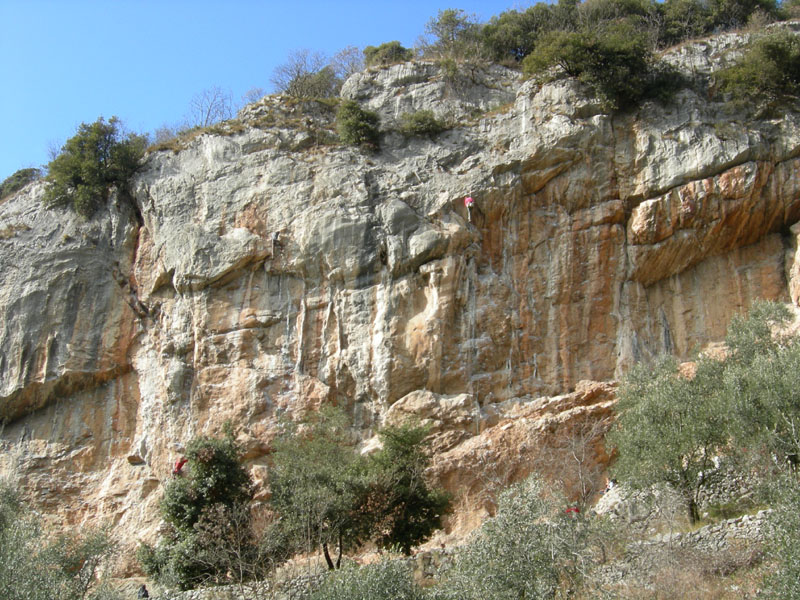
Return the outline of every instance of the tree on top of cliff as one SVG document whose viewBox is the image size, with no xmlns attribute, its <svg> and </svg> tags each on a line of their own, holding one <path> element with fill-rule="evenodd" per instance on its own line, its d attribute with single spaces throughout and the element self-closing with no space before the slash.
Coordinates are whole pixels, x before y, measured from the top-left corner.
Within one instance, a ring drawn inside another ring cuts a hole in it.
<svg viewBox="0 0 800 600">
<path fill-rule="evenodd" d="M 429 20 L 425 27 L 426 34 L 432 38 L 430 42 L 422 41 L 422 51 L 425 56 L 457 60 L 475 58 L 483 52 L 480 37 L 481 26 L 474 15 L 470 15 L 459 9 L 447 9 L 439 11 L 436 17 Z"/>
<path fill-rule="evenodd" d="M 17 171 L 0 183 L 0 200 L 20 190 L 28 184 L 40 178 L 42 174 L 39 168 L 24 168 Z"/>
<path fill-rule="evenodd" d="M 48 165 L 47 180 L 50 184 L 45 193 L 44 202 L 47 207 L 68 206 L 82 216 L 88 218 L 107 201 L 112 187 L 126 192 L 128 182 L 139 168 L 147 145 L 146 137 L 131 133 L 124 135 L 120 121 L 115 116 L 106 122 L 102 117 L 93 123 L 80 125 L 76 134 L 65 143 L 60 152 Z"/>
<path fill-rule="evenodd" d="M 552 31 L 542 36 L 535 48 L 522 62 L 525 73 L 530 76 L 555 78 L 567 76 L 577 78 L 587 84 L 609 109 L 625 108 L 635 104 L 644 98 L 665 95 L 680 82 L 669 68 L 658 62 L 651 49 L 651 42 L 646 31 L 641 28 L 638 18 L 633 17 L 604 22 L 601 26 L 594 25 L 574 31 Z"/>
<path fill-rule="evenodd" d="M 781 31 L 756 38 L 749 45 L 742 57 L 736 63 L 717 74 L 722 90 L 731 94 L 735 104 L 752 105 L 767 107 L 788 96 L 797 97 L 800 93 L 800 39 L 794 33 Z"/>
<path fill-rule="evenodd" d="M 284 93 L 296 98 L 327 98 L 337 96 L 345 79 L 363 67 L 363 60 L 360 52 L 355 47 L 349 47 L 340 51 L 329 61 L 325 55 L 305 49 L 296 50 L 290 53 L 286 62 L 278 66 L 274 69 L 271 81 L 276 91 Z"/>
</svg>

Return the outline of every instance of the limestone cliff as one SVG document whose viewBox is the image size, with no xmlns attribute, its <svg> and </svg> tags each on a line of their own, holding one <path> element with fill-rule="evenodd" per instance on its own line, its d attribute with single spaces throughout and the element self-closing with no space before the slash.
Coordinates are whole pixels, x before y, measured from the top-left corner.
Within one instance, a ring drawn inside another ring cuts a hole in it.
<svg viewBox="0 0 800 600">
<path fill-rule="evenodd" d="M 579 418 L 607 420 L 614 393 L 612 381 L 632 363 L 664 351 L 683 356 L 722 336 L 729 319 L 758 297 L 798 301 L 795 224 L 800 218 L 800 110 L 754 121 L 732 112 L 707 84 L 683 90 L 668 104 L 648 102 L 629 114 L 609 114 L 573 80 L 537 85 L 502 67 L 474 67 L 449 80 L 431 63 L 408 63 L 354 74 L 342 93 L 381 115 L 381 150 L 372 154 L 330 143 L 334 111 L 326 104 L 269 97 L 242 110 L 236 122 L 184 141 L 180 149 L 152 153 L 134 184 L 134 201 L 118 198 L 87 223 L 68 212 L 41 208 L 42 184 L 33 184 L 0 206 L 0 419 L 0 472 L 16 477 L 38 507 L 67 524 L 112 521 L 128 544 L 155 533 L 160 485 L 185 442 L 197 433 L 216 433 L 227 419 L 234 423 L 262 495 L 272 431 L 280 415 L 298 416 L 330 401 L 346 407 L 367 447 L 377 425 L 414 413 L 434 425 L 437 458 L 433 473 L 461 499 L 451 527 L 470 527 L 490 505 L 483 491 L 528 473 L 550 438 Z M 674 49 L 667 58 L 698 77 L 706 76 L 736 52 L 742 38 L 727 35 Z M 435 137 L 406 137 L 394 131 L 401 114 L 430 109 L 453 126 Z M 470 218 L 462 202 L 466 194 L 477 199 Z"/>
</svg>

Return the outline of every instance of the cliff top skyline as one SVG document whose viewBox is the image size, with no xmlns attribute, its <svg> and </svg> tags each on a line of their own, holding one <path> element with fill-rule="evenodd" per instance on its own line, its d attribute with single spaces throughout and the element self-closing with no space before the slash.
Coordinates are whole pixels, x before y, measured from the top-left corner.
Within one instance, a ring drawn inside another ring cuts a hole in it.
<svg viewBox="0 0 800 600">
<path fill-rule="evenodd" d="M 5 26 L 0 42 L 0 74 L 5 92 L 0 99 L 0 181 L 20 168 L 38 167 L 49 162 L 48 150 L 59 147 L 75 133 L 78 124 L 116 115 L 133 131 L 151 133 L 163 125 L 176 125 L 184 119 L 193 96 L 215 86 L 230 94 L 235 103 L 241 103 L 241 97 L 254 88 L 262 88 L 266 94 L 274 92 L 270 79 L 275 68 L 286 61 L 291 52 L 303 48 L 330 56 L 348 46 L 363 47 L 395 40 L 410 48 L 425 31 L 425 24 L 442 9 L 459 8 L 483 21 L 508 9 L 524 9 L 534 2 L 513 0 L 465 0 L 458 3 L 417 0 L 395 3 L 346 0 L 336 3 L 314 0 L 295 2 L 235 0 L 224 3 L 212 0 L 156 2 L 151 0 L 103 2 L 95 0 L 0 0 L 0 20 Z"/>
</svg>

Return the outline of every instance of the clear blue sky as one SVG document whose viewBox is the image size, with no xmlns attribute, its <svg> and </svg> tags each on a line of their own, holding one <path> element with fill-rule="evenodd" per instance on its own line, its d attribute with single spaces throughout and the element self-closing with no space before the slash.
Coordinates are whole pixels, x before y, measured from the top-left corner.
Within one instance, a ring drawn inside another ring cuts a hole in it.
<svg viewBox="0 0 800 600">
<path fill-rule="evenodd" d="M 187 113 L 192 96 L 215 85 L 231 93 L 236 102 L 249 90 L 258 86 L 271 92 L 270 78 L 275 67 L 285 61 L 291 51 L 304 48 L 330 55 L 347 46 L 364 47 L 394 40 L 411 47 L 424 31 L 425 23 L 441 9 L 459 8 L 483 21 L 510 8 L 523 8 L 533 3 L 525 0 L 390 0 L 216 0 L 0 0 L 0 181 L 18 169 L 48 163 L 48 147 L 58 147 L 73 134 L 80 123 L 118 115 L 130 130 L 151 132 L 161 125 L 178 123 Z"/>
</svg>

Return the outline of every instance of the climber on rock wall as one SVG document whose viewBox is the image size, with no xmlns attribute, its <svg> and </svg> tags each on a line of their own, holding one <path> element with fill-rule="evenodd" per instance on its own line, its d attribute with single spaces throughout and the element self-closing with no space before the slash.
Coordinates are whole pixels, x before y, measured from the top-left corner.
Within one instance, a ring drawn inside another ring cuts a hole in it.
<svg viewBox="0 0 800 600">
<path fill-rule="evenodd" d="M 181 457 L 175 464 L 172 473 L 172 475 L 176 477 L 181 475 L 183 466 L 189 461 L 186 457 Z"/>
<path fill-rule="evenodd" d="M 474 203 L 474 199 L 471 197 L 467 196 L 464 200 L 464 204 L 467 209 L 468 213 L 468 217 L 470 222 L 472 221 L 472 211 L 471 213 Z"/>
</svg>

